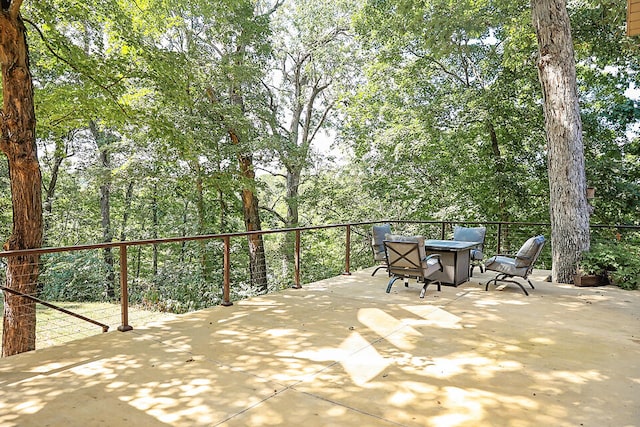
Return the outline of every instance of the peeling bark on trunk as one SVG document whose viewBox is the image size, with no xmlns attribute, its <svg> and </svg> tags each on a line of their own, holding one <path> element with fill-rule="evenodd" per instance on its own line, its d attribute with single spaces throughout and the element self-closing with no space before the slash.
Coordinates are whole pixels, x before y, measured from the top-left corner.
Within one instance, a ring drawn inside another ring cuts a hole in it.
<svg viewBox="0 0 640 427">
<path fill-rule="evenodd" d="M 577 90 L 574 53 L 569 20 L 565 0 L 531 0 L 532 17 L 538 41 L 539 52 L 538 69 L 540 82 L 542 87 L 548 155 L 548 169 L 550 192 L 550 206 L 552 253 L 552 277 L 555 282 L 564 283 L 571 283 L 581 253 L 589 248 L 589 216 L 586 195 L 586 184 L 581 122 Z"/>
<path fill-rule="evenodd" d="M 3 107 L 0 118 L 1 139 L 0 149 L 7 156 L 13 205 L 13 229 L 8 241 L 4 243 L 3 250 L 15 250 L 37 248 L 42 245 L 43 227 L 41 188 L 42 179 L 38 160 L 35 139 L 35 113 L 34 109 L 32 80 L 29 68 L 29 58 L 24 25 L 19 12 L 21 1 L 8 2 L 3 0 L 0 15 L 0 60 L 2 68 Z M 18 296 L 4 292 L 4 308 L 2 353 L 3 357 L 34 350 L 36 338 L 36 318 L 35 303 Z M 39 270 L 39 256 L 34 255 L 7 258 L 6 286 L 17 291 L 27 294 L 36 293 Z"/>
<path fill-rule="evenodd" d="M 241 195 L 243 207 L 243 213 L 246 231 L 257 231 L 261 230 L 261 225 L 258 199 L 255 193 L 255 175 L 252 155 L 240 149 L 238 157 L 240 172 L 244 182 Z M 250 277 L 253 288 L 259 294 L 264 294 L 268 292 L 268 287 L 266 269 L 266 260 L 263 240 L 263 236 L 259 234 L 253 234 L 248 236 L 248 242 L 250 262 Z M 233 85 L 230 88 L 230 94 L 231 104 L 238 107 L 243 114 L 245 113 L 244 102 L 243 98 L 237 87 Z M 236 130 L 232 127 L 227 130 L 231 141 L 236 146 L 240 146 L 240 138 Z M 239 46 L 237 52 L 243 52 L 245 47 Z"/>
<path fill-rule="evenodd" d="M 248 240 L 250 260 L 250 272 L 251 282 L 258 294 L 263 294 L 267 292 L 268 288 L 266 273 L 266 260 L 262 235 L 254 234 L 248 236 Z M 245 184 L 241 194 L 243 207 L 243 213 L 246 231 L 257 231 L 261 229 L 258 200 L 253 190 L 250 186 Z M 238 155 L 241 176 L 246 180 L 251 183 L 255 182 L 255 173 L 253 169 L 252 157 L 249 155 Z M 238 137 L 232 129 L 229 133 L 234 144 L 239 144 Z"/>
</svg>

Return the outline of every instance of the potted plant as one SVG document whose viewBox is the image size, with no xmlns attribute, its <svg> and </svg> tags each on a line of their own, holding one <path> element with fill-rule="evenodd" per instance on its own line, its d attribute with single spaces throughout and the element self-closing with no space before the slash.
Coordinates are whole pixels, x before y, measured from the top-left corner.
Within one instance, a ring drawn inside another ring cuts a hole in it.
<svg viewBox="0 0 640 427">
<path fill-rule="evenodd" d="M 615 256 L 611 247 L 604 244 L 593 244 L 589 251 L 583 253 L 576 272 L 574 276 L 574 285 L 582 287 L 593 286 L 609 285 L 608 272 L 615 260 Z"/>
<path fill-rule="evenodd" d="M 609 242 L 592 244 L 590 250 L 582 254 L 574 280 L 574 286 L 596 286 L 613 284 L 621 288 L 631 290 L 640 288 L 640 244 L 615 240 Z"/>
</svg>

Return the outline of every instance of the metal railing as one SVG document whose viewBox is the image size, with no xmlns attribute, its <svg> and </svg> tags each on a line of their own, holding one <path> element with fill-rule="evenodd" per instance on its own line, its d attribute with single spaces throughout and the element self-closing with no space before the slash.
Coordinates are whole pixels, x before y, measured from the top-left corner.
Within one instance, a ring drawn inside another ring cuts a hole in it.
<svg viewBox="0 0 640 427">
<path fill-rule="evenodd" d="M 246 232 L 116 242 L 76 246 L 0 252 L 0 259 L 29 255 L 43 256 L 59 253 L 74 253 L 114 248 L 118 250 L 119 266 L 116 277 L 119 284 L 119 332 L 133 329 L 129 319 L 130 297 L 130 286 L 129 255 L 135 247 L 139 249 L 136 258 L 139 270 L 142 249 L 151 247 L 155 250 L 162 245 L 181 244 L 181 251 L 188 242 L 217 242 L 222 244 L 221 250 L 216 253 L 221 259 L 211 264 L 214 270 L 221 270 L 222 284 L 213 287 L 221 292 L 220 304 L 226 307 L 233 304 L 232 291 L 234 268 L 241 270 L 248 260 L 241 252 L 242 240 L 251 235 L 277 236 L 283 240 L 284 236 L 293 234 L 290 280 L 289 285 L 294 288 L 302 288 L 303 261 L 307 263 L 307 269 L 320 272 L 306 275 L 311 281 L 339 274 L 350 274 L 353 267 L 357 268 L 370 267 L 373 263 L 370 246 L 370 229 L 373 224 L 391 223 L 395 233 L 412 234 L 421 234 L 429 238 L 448 239 L 452 237 L 454 225 L 487 226 L 487 236 L 485 242 L 485 253 L 491 256 L 495 247 L 495 253 L 514 252 L 529 237 L 536 234 L 543 234 L 550 239 L 550 223 L 514 223 L 504 222 L 377 220 L 371 221 Z M 304 255 L 327 240 L 332 248 L 340 250 L 341 246 L 334 243 L 340 235 L 344 236 L 343 253 L 332 253 L 330 266 L 314 267 L 311 263 L 322 262 L 326 254 L 309 256 L 314 259 L 304 260 Z M 629 231 L 640 231 L 640 226 L 612 225 L 592 225 L 593 235 L 613 237 Z M 315 233 L 330 233 L 322 237 L 323 241 L 304 248 L 302 235 L 309 239 Z M 540 268 L 550 268 L 550 245 L 546 245 L 540 260 Z M 31 300 L 73 315 L 73 310 L 63 309 L 41 299 L 36 295 L 30 295 Z M 109 325 L 80 315 L 85 321 L 100 325 L 105 332 Z M 273 242 L 274 252 L 283 251 L 281 242 Z M 234 256 L 242 259 L 242 263 L 233 264 Z M 182 259 L 178 262 L 186 264 L 190 261 Z M 266 271 L 269 281 L 273 275 Z M 216 281 L 220 276 L 219 274 L 211 280 Z M 337 266 L 338 262 L 343 262 L 342 266 Z"/>
</svg>

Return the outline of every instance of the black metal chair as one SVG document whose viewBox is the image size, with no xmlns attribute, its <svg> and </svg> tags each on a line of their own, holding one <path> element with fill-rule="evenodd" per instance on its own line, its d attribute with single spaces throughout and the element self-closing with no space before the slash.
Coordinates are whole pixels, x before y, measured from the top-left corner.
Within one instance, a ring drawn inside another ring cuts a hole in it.
<svg viewBox="0 0 640 427">
<path fill-rule="evenodd" d="M 533 267 L 539 256 L 545 243 L 545 237 L 541 235 L 529 238 L 514 256 L 500 254 L 492 257 L 485 262 L 485 269 L 498 272 L 495 278 L 488 281 L 485 286 L 485 292 L 492 282 L 497 286 L 498 282 L 511 283 L 518 285 L 528 297 L 529 294 L 523 285 L 517 281 L 512 279 L 519 277 L 527 281 L 531 288 L 535 289 L 528 276 L 532 272 Z"/>
<path fill-rule="evenodd" d="M 480 244 L 470 250 L 470 267 L 469 276 L 473 277 L 473 271 L 475 266 L 479 267 L 483 274 L 484 270 L 482 261 L 484 256 L 483 251 L 484 244 L 486 233 L 486 227 L 468 227 L 456 226 L 454 229 L 454 233 L 453 240 L 469 242 L 479 242 Z"/>
<path fill-rule="evenodd" d="M 403 279 L 406 287 L 408 284 L 408 280 L 412 278 L 416 279 L 420 282 L 424 283 L 420 294 L 420 298 L 424 298 L 428 285 L 433 281 L 428 278 L 438 271 L 442 271 L 443 267 L 440 261 L 440 256 L 436 254 L 427 256 L 425 248 L 425 239 L 421 236 L 399 236 L 387 235 L 384 244 L 387 261 L 387 268 L 391 277 L 385 292 L 389 293 L 394 282 L 399 279 Z M 438 291 L 441 291 L 441 283 L 437 280 L 437 285 Z"/>
<path fill-rule="evenodd" d="M 385 236 L 392 233 L 391 229 L 390 224 L 383 224 L 381 225 L 374 225 L 372 228 L 371 244 L 373 252 L 374 260 L 376 262 L 380 265 L 373 271 L 372 276 L 374 276 L 378 270 L 387 268 L 387 262 L 384 245 Z"/>
</svg>

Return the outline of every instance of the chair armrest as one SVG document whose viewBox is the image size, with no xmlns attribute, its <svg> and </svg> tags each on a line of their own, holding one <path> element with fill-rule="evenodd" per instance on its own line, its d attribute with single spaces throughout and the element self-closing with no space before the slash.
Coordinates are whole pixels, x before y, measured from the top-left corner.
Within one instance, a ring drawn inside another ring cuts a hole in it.
<svg viewBox="0 0 640 427">
<path fill-rule="evenodd" d="M 438 263 L 440 267 L 440 271 L 443 271 L 443 267 L 440 254 L 430 254 L 423 259 L 425 262 L 431 259 L 437 259 Z"/>
</svg>

